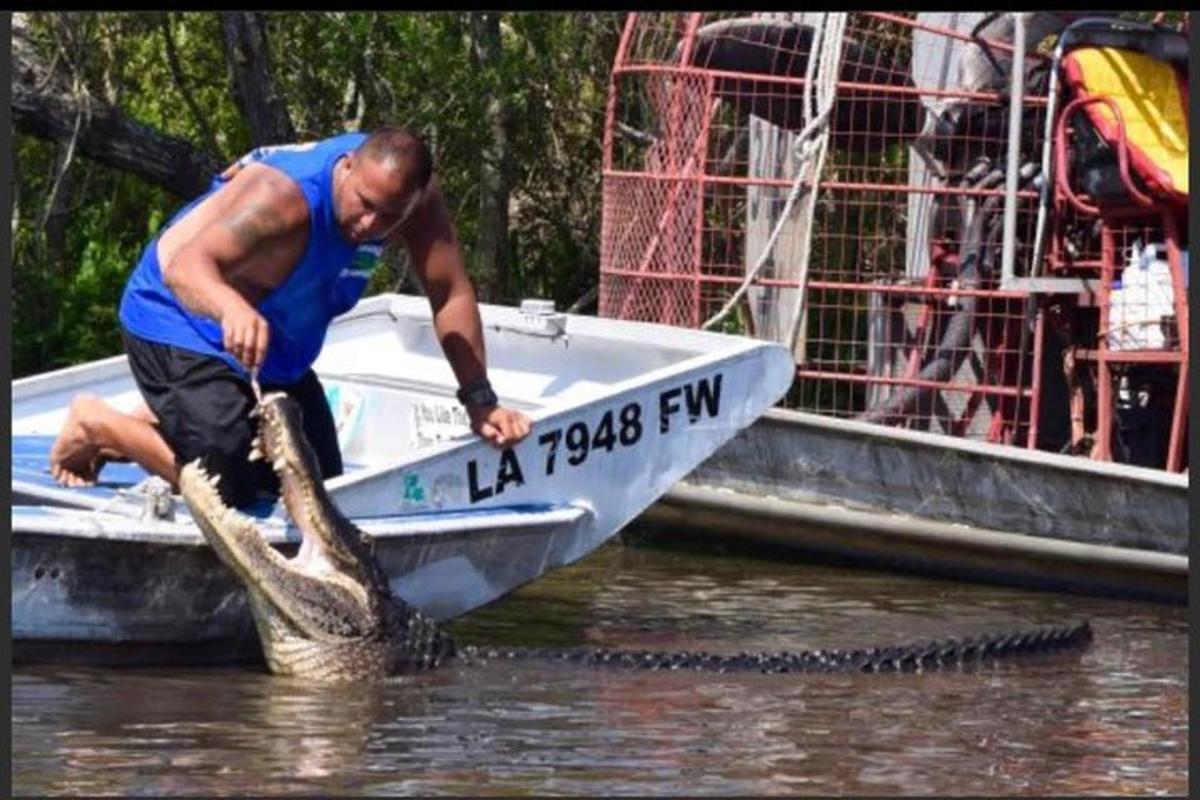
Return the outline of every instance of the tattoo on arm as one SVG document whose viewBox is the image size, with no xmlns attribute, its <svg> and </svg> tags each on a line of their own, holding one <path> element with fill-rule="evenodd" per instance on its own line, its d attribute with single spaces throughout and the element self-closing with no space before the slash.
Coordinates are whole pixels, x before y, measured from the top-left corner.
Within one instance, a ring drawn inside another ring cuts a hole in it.
<svg viewBox="0 0 1200 800">
<path fill-rule="evenodd" d="M 233 235 L 239 245 L 249 251 L 254 249 L 270 238 L 278 235 L 284 230 L 283 220 L 280 215 L 264 203 L 255 203 L 238 211 L 231 217 L 223 222 L 224 227 Z"/>
</svg>

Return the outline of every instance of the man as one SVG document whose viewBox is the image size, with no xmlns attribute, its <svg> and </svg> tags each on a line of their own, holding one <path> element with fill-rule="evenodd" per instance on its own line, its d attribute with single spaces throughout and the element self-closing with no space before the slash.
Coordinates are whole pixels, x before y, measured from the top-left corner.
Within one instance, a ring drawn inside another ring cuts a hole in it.
<svg viewBox="0 0 1200 800">
<path fill-rule="evenodd" d="M 335 427 L 322 387 L 311 368 L 333 317 L 351 308 L 363 293 L 373 264 L 385 243 L 405 245 L 431 305 L 440 342 L 459 383 L 473 430 L 499 448 L 526 437 L 531 424 L 523 413 L 500 406 L 487 381 L 481 321 L 476 300 L 443 198 L 432 177 L 432 155 L 420 139 L 403 128 L 386 128 L 369 135 L 353 132 L 319 142 L 256 149 L 215 178 L 210 190 L 181 209 L 146 248 L 125 289 L 119 313 L 129 364 L 147 405 L 131 415 L 118 412 L 93 395 L 76 397 L 50 455 L 52 475 L 64 486 L 91 485 L 106 460 L 131 460 L 177 487 L 179 468 L 197 457 L 222 478 L 218 486 L 226 503 L 243 507 L 273 481 L 267 465 L 248 461 L 255 427 L 249 415 L 256 402 L 250 378 L 257 376 L 264 391 L 286 391 L 298 401 L 325 479 L 343 472 Z"/>
</svg>

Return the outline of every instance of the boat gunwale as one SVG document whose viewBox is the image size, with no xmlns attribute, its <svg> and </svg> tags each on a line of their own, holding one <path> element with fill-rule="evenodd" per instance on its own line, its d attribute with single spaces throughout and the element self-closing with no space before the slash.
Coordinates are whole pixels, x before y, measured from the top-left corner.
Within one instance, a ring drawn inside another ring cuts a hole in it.
<svg viewBox="0 0 1200 800">
<path fill-rule="evenodd" d="M 954 451 L 969 456 L 1051 468 L 1066 472 L 1088 473 L 1092 477 L 1128 480 L 1158 485 L 1164 488 L 1187 491 L 1189 487 L 1188 473 L 1172 473 L 1162 470 L 1114 462 L 1107 462 L 1011 445 L 998 444 L 954 437 L 947 435 L 887 426 L 790 409 L 773 407 L 764 413 L 756 425 L 767 421 L 787 425 L 802 425 L 858 435 L 899 445 Z"/>
<path fill-rule="evenodd" d="M 748 339 L 744 346 L 721 352 L 701 352 L 681 362 L 662 366 L 608 385 L 603 393 L 598 396 L 565 404 L 552 401 L 530 411 L 528 415 L 534 427 L 543 426 L 569 415 L 582 413 L 593 407 L 612 402 L 617 396 L 642 390 L 673 377 L 734 361 L 755 351 L 765 354 L 776 348 L 783 352 L 782 346 Z M 358 470 L 328 480 L 325 487 L 335 499 L 339 493 L 353 487 L 383 478 L 389 473 L 413 467 L 422 462 L 450 456 L 460 451 L 491 446 L 477 437 L 464 435 L 456 438 L 432 444 L 394 459 L 375 463 Z"/>
<path fill-rule="evenodd" d="M 355 524 L 379 541 L 408 541 L 419 537 L 443 538 L 449 535 L 547 527 L 574 524 L 590 513 L 585 507 L 564 504 L 541 507 L 502 506 L 472 510 L 431 511 L 354 519 Z M 59 509 L 43 506 L 14 506 L 13 511 L 23 508 L 38 510 L 41 514 L 13 516 L 12 536 L 43 536 L 79 540 L 206 548 L 208 544 L 189 516 L 177 521 L 139 519 L 119 514 L 83 509 Z M 288 521 L 277 517 L 253 519 L 265 541 L 273 546 L 298 545 L 302 539 L 299 530 Z"/>
</svg>

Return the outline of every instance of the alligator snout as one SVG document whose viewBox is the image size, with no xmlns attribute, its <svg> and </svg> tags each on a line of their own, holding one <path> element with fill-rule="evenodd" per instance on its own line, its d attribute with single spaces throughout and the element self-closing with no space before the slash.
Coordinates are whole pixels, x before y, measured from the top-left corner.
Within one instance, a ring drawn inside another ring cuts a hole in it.
<svg viewBox="0 0 1200 800">
<path fill-rule="evenodd" d="M 266 543 L 254 519 L 223 505 L 214 480 L 197 460 L 181 469 L 180 489 L 201 531 L 218 556 L 244 584 L 269 667 L 276 673 L 331 679 L 353 679 L 436 665 L 454 650 L 451 640 L 432 622 L 391 593 L 387 577 L 374 557 L 370 539 L 340 512 L 325 491 L 315 454 L 304 435 L 299 405 L 283 392 L 265 395 L 253 412 L 259 427 L 249 457 L 265 459 L 279 478 L 284 506 L 301 535 L 301 548 L 290 560 Z"/>
</svg>

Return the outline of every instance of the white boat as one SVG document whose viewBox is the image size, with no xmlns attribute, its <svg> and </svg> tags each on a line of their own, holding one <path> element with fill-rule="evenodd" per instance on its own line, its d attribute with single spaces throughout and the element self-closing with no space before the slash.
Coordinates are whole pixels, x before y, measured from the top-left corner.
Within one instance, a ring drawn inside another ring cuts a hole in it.
<svg viewBox="0 0 1200 800">
<path fill-rule="evenodd" d="M 515 447 L 499 451 L 469 432 L 466 414 L 453 396 L 457 384 L 436 339 L 426 298 L 381 294 L 365 300 L 333 325 L 316 366 L 335 414 L 347 473 L 326 483 L 333 500 L 354 522 L 377 538 L 376 551 L 398 595 L 442 621 L 497 599 L 551 569 L 574 562 L 599 547 L 782 396 L 790 385 L 794 367 L 785 347 L 746 338 L 558 313 L 547 303 L 529 300 L 519 308 L 482 306 L 490 378 L 503 403 L 526 411 L 533 421 L 532 433 Z M 179 498 L 153 491 L 156 480 L 132 464 L 108 464 L 95 487 L 60 488 L 48 473 L 48 453 L 72 397 L 81 390 L 97 394 L 119 409 L 130 410 L 141 400 L 123 356 L 13 381 L 12 395 L 12 630 L 16 658 L 75 644 L 183 647 L 196 657 L 240 657 L 258 648 L 242 589 L 219 564 Z M 286 551 L 300 541 L 281 504 L 265 501 L 252 509 L 269 541 Z"/>
</svg>

